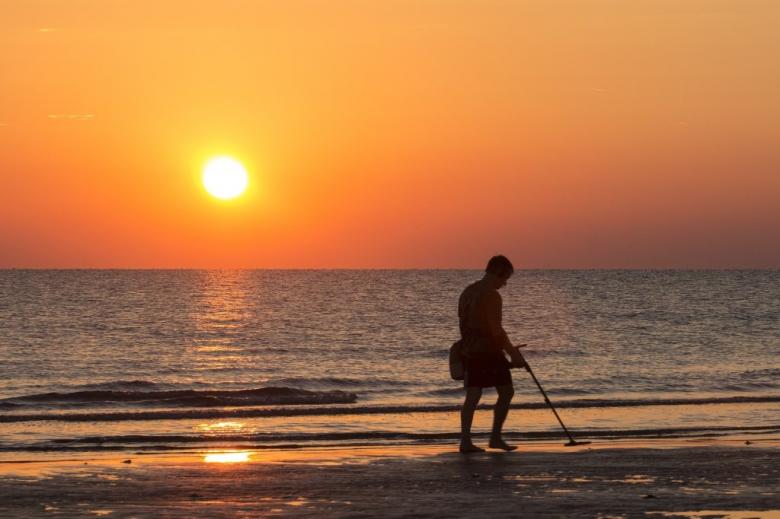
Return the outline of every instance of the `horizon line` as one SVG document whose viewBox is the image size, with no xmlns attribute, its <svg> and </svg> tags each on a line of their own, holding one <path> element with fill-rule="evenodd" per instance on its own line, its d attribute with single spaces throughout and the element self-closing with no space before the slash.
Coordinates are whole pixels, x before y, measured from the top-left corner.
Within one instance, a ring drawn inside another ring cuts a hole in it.
<svg viewBox="0 0 780 519">
<path fill-rule="evenodd" d="M 484 271 L 484 267 L 0 267 L 0 271 L 13 271 L 17 270 L 28 271 L 171 271 L 243 270 L 250 271 Z M 703 267 L 681 266 L 679 267 L 522 267 L 516 268 L 514 272 L 551 271 L 686 271 L 690 272 L 703 271 L 780 271 L 780 266 L 772 267 Z"/>
</svg>

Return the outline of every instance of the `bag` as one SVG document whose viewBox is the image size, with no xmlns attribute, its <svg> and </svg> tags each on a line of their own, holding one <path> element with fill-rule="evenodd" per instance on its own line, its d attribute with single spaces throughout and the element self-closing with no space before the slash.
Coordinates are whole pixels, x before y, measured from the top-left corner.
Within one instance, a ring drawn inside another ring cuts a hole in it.
<svg viewBox="0 0 780 519">
<path fill-rule="evenodd" d="M 454 380 L 463 380 L 465 373 L 465 365 L 463 351 L 463 340 L 458 340 L 450 347 L 449 354 L 449 366 L 451 378 Z"/>
<path fill-rule="evenodd" d="M 464 337 L 460 340 L 461 344 L 461 355 L 465 358 L 471 358 L 480 357 L 497 351 L 488 337 L 470 334 Z"/>
</svg>

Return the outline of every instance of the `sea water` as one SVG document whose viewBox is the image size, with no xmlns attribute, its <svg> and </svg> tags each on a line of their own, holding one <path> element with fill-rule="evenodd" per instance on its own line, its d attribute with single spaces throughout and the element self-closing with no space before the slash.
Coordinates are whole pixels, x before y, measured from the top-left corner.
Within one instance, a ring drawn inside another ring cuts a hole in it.
<svg viewBox="0 0 780 519">
<path fill-rule="evenodd" d="M 460 291 L 482 273 L 470 270 L 1 270 L 0 275 L 0 452 L 124 449 L 175 449 L 219 445 L 268 446 L 349 442 L 450 441 L 457 437 L 462 383 L 449 379 L 447 349 L 458 337 L 457 302 Z M 504 326 L 515 344 L 527 343 L 522 351 L 569 428 L 582 437 L 689 436 L 729 433 L 777 433 L 780 424 L 780 271 L 532 271 L 520 270 L 502 291 Z M 515 397 L 505 431 L 518 440 L 560 436 L 560 428 L 527 373 L 514 369 Z M 474 430 L 489 429 L 490 412 L 479 411 Z M 487 389 L 482 402 L 491 405 L 496 395 Z"/>
</svg>

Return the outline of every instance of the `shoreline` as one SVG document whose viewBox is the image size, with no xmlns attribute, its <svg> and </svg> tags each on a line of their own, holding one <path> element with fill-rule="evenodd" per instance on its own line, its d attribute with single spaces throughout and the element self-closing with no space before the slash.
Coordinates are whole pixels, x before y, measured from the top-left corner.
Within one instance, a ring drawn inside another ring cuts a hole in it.
<svg viewBox="0 0 780 519">
<path fill-rule="evenodd" d="M 430 444 L 458 441 L 459 412 L 418 414 L 410 413 L 351 415 L 339 415 L 336 428 L 333 417 L 314 417 L 310 416 L 247 418 L 101 422 L 40 422 L 33 424 L 23 422 L 0 424 L 3 433 L 0 439 L 0 460 L 17 452 L 76 452 L 180 450 L 230 448 L 257 449 L 372 444 Z M 579 409 L 561 410 L 561 415 L 574 437 L 582 440 L 601 441 L 632 439 L 727 438 L 743 436 L 747 439 L 780 435 L 780 423 L 777 419 L 780 403 L 764 404 L 721 404 L 705 410 L 699 406 L 642 407 Z M 507 438 L 521 443 L 563 441 L 564 433 L 548 408 L 509 413 L 504 429 Z M 488 410 L 475 412 L 473 428 L 475 437 L 485 436 L 492 426 L 492 413 Z"/>
<path fill-rule="evenodd" d="M 26 446 L 0 442 L 0 477 L 5 472 L 4 468 L 20 461 L 42 463 L 70 458 L 82 460 L 89 460 L 115 456 L 184 456 L 207 452 L 234 450 L 253 452 L 333 450 L 359 448 L 407 448 L 426 449 L 458 444 L 460 434 L 455 432 L 414 434 L 393 432 L 339 433 L 323 434 L 296 434 L 270 439 L 261 435 L 221 434 L 206 436 L 181 436 L 159 435 L 89 437 L 43 442 Z M 747 444 L 770 446 L 780 443 L 780 425 L 740 427 L 702 427 L 637 430 L 573 430 L 573 436 L 576 441 L 587 442 L 591 448 L 622 448 L 633 445 L 650 448 L 672 448 L 708 445 L 729 446 Z M 504 431 L 504 437 L 509 443 L 518 445 L 521 450 L 555 450 L 557 446 L 567 443 L 569 438 L 561 431 L 510 431 Z M 484 429 L 471 433 L 477 443 L 487 443 L 490 433 Z"/>
<path fill-rule="evenodd" d="M 780 437 L 758 438 L 605 441 L 578 447 L 563 447 L 560 442 L 522 442 L 519 451 L 508 453 L 497 451 L 466 455 L 458 454 L 455 444 L 342 446 L 292 449 L 218 449 L 187 452 L 67 455 L 67 459 L 35 460 L 35 456 L 0 462 L 0 516 L 48 517 L 53 515 L 127 517 L 233 517 L 237 515 L 304 516 L 476 517 L 517 515 L 519 508 L 530 517 L 595 517 L 606 514 L 624 517 L 647 516 L 701 510 L 780 510 Z"/>
</svg>

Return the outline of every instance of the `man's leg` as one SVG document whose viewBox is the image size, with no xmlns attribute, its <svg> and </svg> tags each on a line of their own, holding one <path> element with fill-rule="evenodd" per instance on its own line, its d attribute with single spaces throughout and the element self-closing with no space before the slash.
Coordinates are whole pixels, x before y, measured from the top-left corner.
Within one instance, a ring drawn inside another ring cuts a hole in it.
<svg viewBox="0 0 780 519">
<path fill-rule="evenodd" d="M 471 429 L 474 413 L 482 394 L 482 388 L 478 387 L 467 387 L 465 400 L 461 412 L 461 435 L 460 452 L 481 452 L 485 450 L 477 447 L 472 443 L 471 436 Z"/>
<path fill-rule="evenodd" d="M 491 437 L 489 444 L 490 448 L 497 448 L 505 450 L 514 450 L 518 447 L 507 445 L 502 438 L 502 428 L 508 413 L 511 400 L 514 394 L 513 386 L 510 383 L 509 385 L 497 386 L 498 399 L 494 408 L 494 419 Z"/>
</svg>

